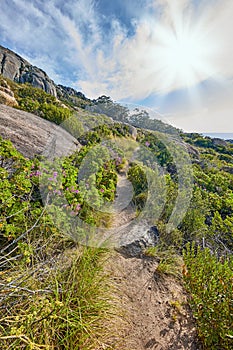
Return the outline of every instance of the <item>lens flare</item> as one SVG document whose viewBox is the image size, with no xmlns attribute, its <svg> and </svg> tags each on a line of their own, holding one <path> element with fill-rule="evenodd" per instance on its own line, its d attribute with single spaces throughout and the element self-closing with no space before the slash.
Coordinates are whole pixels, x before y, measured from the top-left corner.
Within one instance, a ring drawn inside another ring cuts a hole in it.
<svg viewBox="0 0 233 350">
<path fill-rule="evenodd" d="M 178 13 L 177 16 L 170 24 L 159 25 L 154 28 L 154 34 L 155 45 L 153 51 L 153 59 L 159 71 L 161 83 L 161 90 L 165 90 L 185 88 L 189 88 L 199 83 L 204 79 L 208 79 L 216 75 L 217 69 L 212 58 L 216 56 L 217 49 L 216 44 L 208 31 L 201 21 L 197 21 L 197 25 L 193 25 L 193 21 L 189 21 L 189 26 L 184 20 L 184 16 Z"/>
</svg>

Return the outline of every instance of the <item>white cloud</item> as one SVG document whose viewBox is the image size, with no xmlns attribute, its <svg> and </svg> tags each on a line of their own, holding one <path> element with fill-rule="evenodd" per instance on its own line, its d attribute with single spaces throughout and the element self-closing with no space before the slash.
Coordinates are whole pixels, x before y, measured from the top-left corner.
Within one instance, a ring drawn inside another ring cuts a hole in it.
<svg viewBox="0 0 233 350">
<path fill-rule="evenodd" d="M 192 106 L 179 106 L 174 113 L 166 116 L 166 121 L 186 131 L 193 132 L 227 133 L 233 133 L 233 98 L 232 100 L 233 92 L 233 83 L 231 82 L 226 86 L 222 86 L 220 90 L 213 91 L 210 93 L 205 93 L 200 103 L 193 104 Z"/>
<path fill-rule="evenodd" d="M 115 99 L 122 99 L 141 100 L 152 94 L 166 94 L 177 89 L 185 88 L 187 79 L 196 84 L 210 78 L 217 80 L 220 89 L 225 86 L 226 81 L 233 77 L 233 45 L 231 45 L 233 29 L 233 2 L 226 0 L 205 0 L 199 1 L 199 5 L 194 6 L 191 0 L 146 0 L 144 11 L 131 19 L 135 31 L 129 35 L 128 30 L 117 16 L 108 19 L 97 12 L 97 1 L 91 0 L 69 0 L 65 2 L 58 0 L 51 0 L 47 2 L 39 0 L 1 0 L 0 5 L 1 17 L 0 32 L 4 40 L 11 42 L 14 48 L 19 48 L 18 53 L 23 55 L 46 71 L 59 83 L 59 74 L 66 66 L 68 78 L 63 80 L 73 79 L 73 86 L 82 90 L 88 97 L 96 97 L 102 94 L 110 95 Z M 230 125 L 230 118 L 232 107 L 231 98 L 223 93 L 216 98 L 214 110 L 211 94 L 206 96 L 206 101 L 200 99 L 200 103 L 183 111 L 179 110 L 173 120 L 186 129 L 192 128 L 205 118 L 206 128 L 212 123 L 213 127 L 223 127 L 217 121 L 220 111 L 224 111 L 226 124 Z M 200 43 L 198 55 L 199 64 L 193 60 L 186 68 L 185 59 L 181 56 L 181 66 L 173 66 L 175 59 L 164 56 L 164 46 L 170 45 L 175 35 L 188 38 L 191 43 Z M 191 65 L 195 66 L 192 73 L 187 72 Z"/>
<path fill-rule="evenodd" d="M 214 6 L 209 6 L 207 1 L 200 6 L 199 10 L 195 10 L 190 1 L 155 1 L 156 5 L 163 6 L 162 17 L 142 16 L 142 20 L 135 23 L 135 35 L 128 37 L 125 29 L 117 22 L 112 26 L 111 39 L 100 34 L 101 30 L 98 31 L 98 39 L 96 40 L 93 32 L 93 39 L 84 45 L 83 36 L 77 25 L 66 29 L 77 50 L 85 75 L 77 83 L 88 95 L 93 97 L 102 93 L 109 94 L 116 99 L 126 98 L 141 99 L 153 93 L 168 93 L 176 89 L 184 88 L 186 86 L 178 76 L 168 69 L 160 55 L 161 47 L 161 37 L 172 35 L 172 31 L 187 31 L 187 36 L 195 32 L 197 40 L 202 43 L 200 47 L 202 60 L 198 67 L 199 71 L 195 72 L 194 84 L 197 84 L 211 77 L 217 79 L 231 77 L 233 72 L 233 50 L 229 44 L 233 26 L 232 18 L 233 12 L 233 4 L 226 0 L 215 2 Z M 95 29 L 99 24 L 95 23 Z"/>
<path fill-rule="evenodd" d="M 209 78 L 214 75 L 228 78 L 233 72 L 233 48 L 230 44 L 233 27 L 232 17 L 233 13 L 233 3 L 227 0 L 209 1 L 202 1 L 197 10 L 193 6 L 191 0 L 154 0 L 154 12 L 145 10 L 141 15 L 141 19 L 132 18 L 135 28 L 135 35 L 127 36 L 127 30 L 116 18 L 112 19 L 111 28 L 107 31 L 103 29 L 100 17 L 96 11 L 95 2 L 91 0 L 68 0 L 62 7 L 57 0 L 52 0 L 48 2 L 18 0 L 10 1 L 3 0 L 0 5 L 2 9 L 0 26 L 6 36 L 27 52 L 34 50 L 35 55 L 49 57 L 58 66 L 59 56 L 63 55 L 65 60 L 81 72 L 77 86 L 83 89 L 87 95 L 94 97 L 104 91 L 117 99 L 126 97 L 137 99 L 141 99 L 153 93 L 166 93 L 186 86 L 177 73 L 168 68 L 172 64 L 173 58 L 165 62 L 161 45 L 168 44 L 171 36 L 186 32 L 186 36 L 191 37 L 195 31 L 198 41 L 203 43 L 202 58 L 205 62 L 199 67 L 194 80 L 195 84 Z M 148 9 L 152 2 L 148 2 L 144 9 Z M 160 16 L 157 15 L 160 8 Z M 22 14 L 16 17 L 16 13 Z"/>
</svg>

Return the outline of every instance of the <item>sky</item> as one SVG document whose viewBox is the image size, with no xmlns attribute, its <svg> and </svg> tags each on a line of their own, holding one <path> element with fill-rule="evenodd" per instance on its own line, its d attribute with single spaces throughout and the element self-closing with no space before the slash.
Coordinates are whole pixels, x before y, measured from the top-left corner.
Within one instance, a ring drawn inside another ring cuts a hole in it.
<svg viewBox="0 0 233 350">
<path fill-rule="evenodd" d="M 106 95 L 122 103 L 129 103 L 152 109 L 159 118 L 186 131 L 221 133 L 233 133 L 233 49 L 232 41 L 233 31 L 233 0 L 65 0 L 0 0 L 0 44 L 13 50 L 33 64 L 45 70 L 55 83 L 73 87 L 90 98 Z"/>
</svg>

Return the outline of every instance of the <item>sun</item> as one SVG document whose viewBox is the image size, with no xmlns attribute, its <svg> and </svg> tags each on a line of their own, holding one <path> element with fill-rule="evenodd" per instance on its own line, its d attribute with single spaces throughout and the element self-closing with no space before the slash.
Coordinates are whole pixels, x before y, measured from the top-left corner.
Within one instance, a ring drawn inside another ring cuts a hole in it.
<svg viewBox="0 0 233 350">
<path fill-rule="evenodd" d="M 162 85 L 165 87 L 175 87 L 176 89 L 183 88 L 190 88 L 202 80 L 202 77 L 209 77 L 213 75 L 215 70 L 211 63 L 211 59 L 214 50 L 211 42 L 205 35 L 202 28 L 199 27 L 189 28 L 184 27 L 178 30 L 177 29 L 159 28 L 156 33 L 157 39 L 157 44 L 155 50 L 156 62 L 158 63 L 163 76 L 162 79 Z"/>
</svg>

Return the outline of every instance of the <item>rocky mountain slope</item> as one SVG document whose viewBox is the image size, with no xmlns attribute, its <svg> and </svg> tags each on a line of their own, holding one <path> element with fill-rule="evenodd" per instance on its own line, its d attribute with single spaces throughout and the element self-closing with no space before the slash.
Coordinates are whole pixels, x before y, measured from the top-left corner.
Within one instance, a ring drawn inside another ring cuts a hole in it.
<svg viewBox="0 0 233 350">
<path fill-rule="evenodd" d="M 0 45 L 0 73 L 5 77 L 16 82 L 23 83 L 30 83 L 32 86 L 40 88 L 47 92 L 57 97 L 56 87 L 55 83 L 51 80 L 45 72 L 37 67 L 32 65 L 27 61 L 17 54 L 10 50 Z"/>
</svg>

